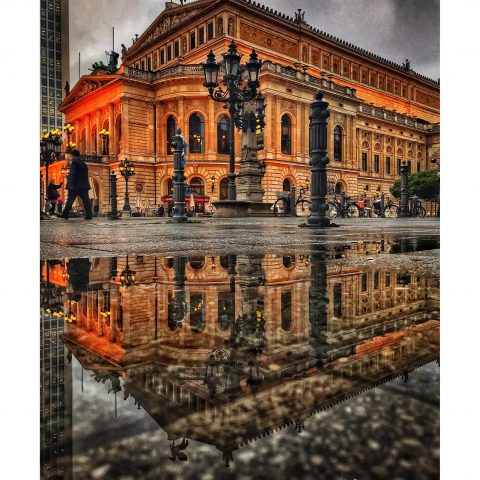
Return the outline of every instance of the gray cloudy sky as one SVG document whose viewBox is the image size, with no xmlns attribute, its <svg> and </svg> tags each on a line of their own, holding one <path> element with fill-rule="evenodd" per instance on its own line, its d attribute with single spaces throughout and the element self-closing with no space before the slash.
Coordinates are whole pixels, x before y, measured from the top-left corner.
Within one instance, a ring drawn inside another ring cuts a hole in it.
<svg viewBox="0 0 480 480">
<path fill-rule="evenodd" d="M 437 80 L 440 75 L 439 58 L 439 32 L 440 10 L 439 0 L 299 0 L 295 2 L 288 0 L 263 0 L 260 2 L 293 17 L 296 9 L 301 7 L 305 12 L 305 20 L 311 25 L 400 64 L 408 57 L 411 62 L 411 67 L 416 71 Z M 87 74 L 89 68 L 94 61 L 102 60 L 106 63 L 105 50 L 110 50 L 112 45 L 112 26 L 115 26 L 115 50 L 119 52 L 121 43 L 130 46 L 135 33 L 141 34 L 164 8 L 165 0 L 77 0 L 70 3 L 70 42 L 71 86 L 78 80 L 78 52 L 81 51 L 81 75 Z"/>
</svg>

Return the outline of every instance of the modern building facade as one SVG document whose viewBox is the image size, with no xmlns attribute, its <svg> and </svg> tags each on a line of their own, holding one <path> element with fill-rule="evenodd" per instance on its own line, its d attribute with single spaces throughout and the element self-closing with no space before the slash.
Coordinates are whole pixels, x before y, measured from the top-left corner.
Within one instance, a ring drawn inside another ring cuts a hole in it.
<svg viewBox="0 0 480 480">
<path fill-rule="evenodd" d="M 304 185 L 309 174 L 309 108 L 316 90 L 322 89 L 330 106 L 328 149 L 329 156 L 328 177 L 331 187 L 353 196 L 362 195 L 370 197 L 381 192 L 387 192 L 399 174 L 399 165 L 405 161 L 413 172 L 429 170 L 431 158 L 439 158 L 439 83 L 413 71 L 408 60 L 401 66 L 318 30 L 307 23 L 301 11 L 292 18 L 250 0 L 200 0 L 184 5 L 167 1 L 165 9 L 142 35 L 135 39 L 130 47 L 122 47 L 122 64 L 116 73 L 99 72 L 95 75 L 83 76 L 62 103 L 60 110 L 75 128 L 74 140 L 83 154 L 90 156 L 94 207 L 99 214 L 108 211 L 108 177 L 111 170 L 118 171 L 118 162 L 126 157 L 136 163 L 136 176 L 132 178 L 130 197 L 133 204 L 147 210 L 155 207 L 172 189 L 173 160 L 171 142 L 176 127 L 180 127 L 189 145 L 186 169 L 187 183 L 200 186 L 200 191 L 214 200 L 227 197 L 228 153 L 228 111 L 223 105 L 208 98 L 201 64 L 212 49 L 219 61 L 233 39 L 246 60 L 253 47 L 263 62 L 260 78 L 260 90 L 266 97 L 264 145 L 258 156 L 268 166 L 261 184 L 265 190 L 264 201 L 274 202 L 278 192 Z M 101 155 L 99 131 L 104 127 L 110 131 L 107 155 Z M 235 132 L 237 167 L 241 157 L 241 133 Z M 125 182 L 119 182 L 118 192 L 121 206 Z M 60 177 L 60 165 L 52 167 L 52 175 Z"/>
<path fill-rule="evenodd" d="M 41 127 L 41 135 L 54 128 L 61 128 L 63 123 L 63 116 L 58 109 L 64 97 L 63 87 L 69 80 L 69 0 L 40 0 L 40 47 L 41 101 L 40 109 L 41 113 L 40 123 Z"/>
</svg>

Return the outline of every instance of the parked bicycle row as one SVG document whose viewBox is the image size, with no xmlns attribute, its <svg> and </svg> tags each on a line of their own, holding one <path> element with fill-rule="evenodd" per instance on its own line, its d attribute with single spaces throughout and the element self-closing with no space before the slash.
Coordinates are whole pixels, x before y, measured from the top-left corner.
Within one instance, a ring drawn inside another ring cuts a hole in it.
<svg viewBox="0 0 480 480">
<path fill-rule="evenodd" d="M 328 196 L 327 206 L 328 206 L 327 214 L 329 218 L 371 218 L 378 217 L 393 218 L 398 216 L 399 212 L 399 206 L 383 193 L 372 201 L 367 200 L 362 197 L 355 199 L 344 194 L 334 194 Z M 311 212 L 308 207 L 311 203 L 306 194 L 309 187 L 301 187 L 297 198 L 292 198 L 291 193 L 277 192 L 277 199 L 273 206 L 274 216 L 295 216 L 302 217 L 309 216 Z M 417 196 L 411 196 L 409 199 L 409 216 L 422 218 L 426 216 L 426 210 Z M 294 210 L 294 215 L 292 215 L 292 205 Z"/>
</svg>

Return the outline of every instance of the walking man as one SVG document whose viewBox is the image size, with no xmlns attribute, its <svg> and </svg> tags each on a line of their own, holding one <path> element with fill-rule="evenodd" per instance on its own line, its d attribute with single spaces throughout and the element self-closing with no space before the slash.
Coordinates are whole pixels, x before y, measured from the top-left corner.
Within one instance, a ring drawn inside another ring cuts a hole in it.
<svg viewBox="0 0 480 480">
<path fill-rule="evenodd" d="M 88 168 L 84 160 L 81 158 L 78 150 L 71 151 L 72 161 L 70 166 L 70 170 L 67 179 L 68 198 L 62 213 L 61 217 L 67 219 L 72 206 L 78 195 L 81 199 L 85 209 L 86 215 L 85 219 L 88 220 L 92 219 L 92 208 L 88 193 L 90 186 L 88 178 Z"/>
</svg>

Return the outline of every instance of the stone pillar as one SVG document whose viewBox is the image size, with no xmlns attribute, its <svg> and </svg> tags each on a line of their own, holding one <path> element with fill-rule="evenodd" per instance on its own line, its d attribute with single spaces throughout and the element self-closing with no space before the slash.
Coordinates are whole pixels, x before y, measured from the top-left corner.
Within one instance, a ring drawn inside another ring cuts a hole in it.
<svg viewBox="0 0 480 480">
<path fill-rule="evenodd" d="M 262 176 L 259 167 L 259 161 L 257 155 L 256 122 L 255 107 L 255 102 L 244 102 L 243 115 L 242 156 L 240 162 L 240 171 L 237 177 L 237 200 L 243 201 L 262 202 L 263 198 L 264 190 L 261 184 Z"/>
<path fill-rule="evenodd" d="M 207 107 L 208 117 L 206 122 L 208 126 L 206 129 L 206 140 L 207 142 L 205 147 L 205 153 L 216 155 L 216 135 L 215 112 L 215 102 L 209 98 L 207 100 Z"/>
<path fill-rule="evenodd" d="M 85 126 L 86 134 L 85 143 L 85 147 L 86 153 L 87 151 L 89 155 L 92 155 L 91 136 L 91 126 L 90 115 L 87 115 L 85 119 Z"/>
</svg>

